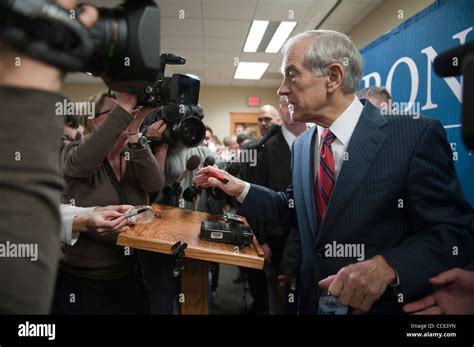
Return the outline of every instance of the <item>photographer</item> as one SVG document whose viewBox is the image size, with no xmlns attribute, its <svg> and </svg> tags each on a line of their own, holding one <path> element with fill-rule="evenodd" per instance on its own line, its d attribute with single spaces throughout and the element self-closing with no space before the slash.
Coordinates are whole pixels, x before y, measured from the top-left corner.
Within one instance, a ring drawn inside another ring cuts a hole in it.
<svg viewBox="0 0 474 347">
<path fill-rule="evenodd" d="M 96 103 L 96 117 L 91 121 L 94 131 L 81 142 L 72 142 L 64 148 L 61 155 L 62 171 L 66 186 L 63 201 L 67 202 L 74 201 L 77 206 L 100 206 L 114 204 L 149 205 L 148 195 L 161 189 L 164 179 L 163 172 L 151 151 L 145 138 L 140 136 L 139 129 L 143 120 L 151 110 L 146 107 L 137 112 L 132 111 L 136 104 L 136 96 L 124 93 L 116 93 L 116 101 L 102 93 L 92 100 Z M 144 313 L 148 311 L 147 302 L 137 264 L 133 251 L 127 248 L 116 246 L 117 233 L 104 237 L 89 233 L 84 233 L 73 247 L 66 245 L 62 248 L 64 256 L 61 261 L 55 298 L 55 313 L 92 313 L 96 314 L 137 313 Z M 73 303 L 70 299 L 71 292 L 78 296 Z"/>
<path fill-rule="evenodd" d="M 58 244 L 60 223 L 59 214 L 59 205 L 62 186 L 60 177 L 58 156 L 63 119 L 54 115 L 55 102 L 62 102 L 64 98 L 58 94 L 65 73 L 59 69 L 41 62 L 15 50 L 0 40 L 0 98 L 2 105 L 0 112 L 0 135 L 2 151 L 0 157 L 0 186 L 2 225 L 0 229 L 0 243 L 8 242 L 18 245 L 37 245 L 39 252 L 37 261 L 31 261 L 27 258 L 0 258 L 0 314 L 44 314 L 49 312 L 52 298 L 59 254 Z M 84 6 L 83 11 L 79 18 L 87 27 L 91 27 L 97 20 L 97 10 L 90 6 Z M 73 9 L 77 2 L 61 0 L 57 3 L 67 9 Z M 35 136 L 31 136 L 33 128 Z"/>
</svg>

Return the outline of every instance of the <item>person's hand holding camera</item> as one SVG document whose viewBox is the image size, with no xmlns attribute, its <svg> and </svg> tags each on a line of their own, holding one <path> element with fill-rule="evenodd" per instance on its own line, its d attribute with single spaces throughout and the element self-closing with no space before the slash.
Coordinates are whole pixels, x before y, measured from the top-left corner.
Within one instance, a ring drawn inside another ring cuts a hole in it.
<svg viewBox="0 0 474 347">
<path fill-rule="evenodd" d="M 128 141 L 132 143 L 135 143 L 139 141 L 140 137 L 140 128 L 144 120 L 149 114 L 155 110 L 155 108 L 149 107 L 143 107 L 138 110 L 133 112 L 132 115 L 134 118 L 127 128 Z"/>
<path fill-rule="evenodd" d="M 160 141 L 167 127 L 166 123 L 162 120 L 158 120 L 149 126 L 146 133 L 148 138 L 155 140 Z M 169 146 L 166 142 L 160 142 L 155 148 L 155 156 L 159 163 L 161 168 L 164 168 L 166 159 L 167 153 Z"/>
</svg>

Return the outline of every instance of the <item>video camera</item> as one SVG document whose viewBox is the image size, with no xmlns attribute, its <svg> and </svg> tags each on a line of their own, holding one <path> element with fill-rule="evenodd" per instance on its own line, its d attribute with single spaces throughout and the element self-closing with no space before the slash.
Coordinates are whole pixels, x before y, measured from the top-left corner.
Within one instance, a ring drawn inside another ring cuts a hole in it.
<svg viewBox="0 0 474 347">
<path fill-rule="evenodd" d="M 126 92 L 136 94 L 140 106 L 162 106 L 162 116 L 171 123 L 182 124 L 172 131 L 185 144 L 196 142 L 204 126 L 197 118 L 202 118 L 202 110 L 197 111 L 200 81 L 187 75 L 175 74 L 170 77 L 164 77 L 166 64 L 185 64 L 185 59 L 171 54 L 160 54 L 160 10 L 153 0 L 127 0 L 122 4 L 113 8 L 99 8 L 99 19 L 92 28 L 88 29 L 79 20 L 83 7 L 68 11 L 60 7 L 50 0 L 0 0 L 0 39 L 13 48 L 30 56 L 67 72 L 85 72 L 101 78 L 111 91 Z M 191 121 L 183 119 L 196 116 Z"/>
<path fill-rule="evenodd" d="M 167 64 L 185 64 L 184 58 L 176 56 L 172 54 L 162 54 L 161 59 L 159 77 L 155 83 L 146 87 L 143 91 L 138 94 L 138 104 L 141 105 L 161 106 L 159 110 L 151 113 L 144 121 L 141 128 L 141 132 L 146 134 L 148 127 L 162 118 L 168 127 L 159 140 L 149 137 L 153 142 L 162 143 L 166 143 L 173 145 L 179 142 L 188 147 L 194 147 L 200 144 L 205 136 L 205 127 L 202 121 L 204 116 L 202 108 L 198 105 L 198 101 L 200 84 L 199 80 L 193 78 L 185 75 L 175 74 L 171 77 L 165 77 L 164 71 Z"/>
</svg>

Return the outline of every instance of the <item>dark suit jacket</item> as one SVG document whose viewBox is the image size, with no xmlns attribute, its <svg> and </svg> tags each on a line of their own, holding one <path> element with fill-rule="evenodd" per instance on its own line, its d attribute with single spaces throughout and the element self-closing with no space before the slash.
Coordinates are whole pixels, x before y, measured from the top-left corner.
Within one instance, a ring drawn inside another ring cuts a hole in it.
<svg viewBox="0 0 474 347">
<path fill-rule="evenodd" d="M 278 191 L 285 190 L 291 183 L 292 178 L 291 163 L 291 150 L 286 141 L 280 128 L 278 132 L 266 142 L 261 151 L 260 161 L 258 162 L 259 174 L 256 183 L 271 189 Z M 272 251 L 272 263 L 276 266 L 277 270 L 280 265 L 287 238 L 291 228 L 275 225 L 275 223 L 266 223 L 260 220 L 256 227 L 255 231 L 260 237 L 260 241 L 269 244 Z M 288 257 L 284 264 L 284 271 L 297 277 L 297 264 L 294 258 Z"/>
<path fill-rule="evenodd" d="M 321 227 L 317 229 L 313 179 L 315 170 L 314 155 L 317 127 L 312 128 L 298 138 L 294 144 L 292 161 L 293 183 L 286 191 L 277 193 L 267 188 L 252 185 L 239 213 L 299 227 L 302 249 L 302 264 L 300 274 L 300 286 L 301 294 L 299 309 L 301 313 L 315 313 L 321 291 L 317 284 L 319 280 L 336 273 L 341 268 L 357 261 L 355 257 L 327 257 L 325 246 L 335 241 L 339 244 L 362 244 L 365 248 L 365 260 L 381 253 L 398 272 L 400 283 L 396 289 L 388 287 L 384 295 L 372 306 L 371 313 L 399 313 L 403 304 L 414 298 L 426 294 L 429 289 L 428 279 L 441 272 L 456 266 L 465 266 L 470 260 L 474 251 L 473 221 L 474 215 L 472 207 L 465 201 L 460 184 L 456 175 L 451 151 L 442 125 L 436 120 L 422 117 L 417 119 L 407 116 L 381 116 L 379 110 L 370 103 L 366 103 L 347 150 L 349 157 L 343 164 L 330 199 L 326 216 Z M 403 303 L 397 301 L 403 297 Z M 398 297 L 397 292 L 404 296 Z"/>
</svg>

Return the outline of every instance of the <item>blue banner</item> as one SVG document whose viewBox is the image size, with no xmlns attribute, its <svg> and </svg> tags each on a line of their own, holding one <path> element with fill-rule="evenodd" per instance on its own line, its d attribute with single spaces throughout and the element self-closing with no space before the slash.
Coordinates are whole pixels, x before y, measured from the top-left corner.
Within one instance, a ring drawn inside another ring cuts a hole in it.
<svg viewBox="0 0 474 347">
<path fill-rule="evenodd" d="M 415 116 L 420 114 L 438 119 L 444 125 L 453 153 L 454 162 L 467 200 L 474 206 L 474 152 L 466 149 L 461 136 L 462 77 L 441 78 L 436 75 L 432 66 L 434 58 L 441 52 L 474 39 L 474 0 L 439 0 L 361 50 L 365 65 L 360 87 L 361 89 L 372 85 L 385 86 L 393 96 L 393 107 L 401 111 L 409 112 Z M 403 19 L 403 11 L 399 10 L 399 18 Z"/>
</svg>

